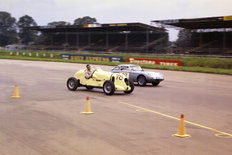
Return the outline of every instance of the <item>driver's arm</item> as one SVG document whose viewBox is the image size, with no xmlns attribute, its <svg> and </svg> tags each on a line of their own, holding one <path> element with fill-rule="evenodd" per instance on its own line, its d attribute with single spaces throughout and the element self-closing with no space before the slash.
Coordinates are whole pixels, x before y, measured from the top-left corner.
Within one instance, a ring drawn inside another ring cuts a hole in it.
<svg viewBox="0 0 232 155">
<path fill-rule="evenodd" d="M 86 69 L 85 74 L 85 78 L 88 79 L 92 77 L 92 73 L 94 72 L 88 71 Z"/>
</svg>

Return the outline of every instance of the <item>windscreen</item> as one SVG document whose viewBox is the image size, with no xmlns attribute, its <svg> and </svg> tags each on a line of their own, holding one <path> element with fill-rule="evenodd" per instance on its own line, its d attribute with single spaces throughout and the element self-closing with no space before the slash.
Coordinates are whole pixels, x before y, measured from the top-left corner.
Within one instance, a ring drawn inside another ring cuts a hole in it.
<svg viewBox="0 0 232 155">
<path fill-rule="evenodd" d="M 136 71 L 142 71 L 143 69 L 139 66 L 130 66 L 131 70 Z"/>
</svg>

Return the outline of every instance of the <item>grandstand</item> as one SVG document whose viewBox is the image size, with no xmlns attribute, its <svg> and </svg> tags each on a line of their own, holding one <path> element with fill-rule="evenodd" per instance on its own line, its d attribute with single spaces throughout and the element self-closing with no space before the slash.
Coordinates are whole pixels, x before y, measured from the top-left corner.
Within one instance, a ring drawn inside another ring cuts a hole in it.
<svg viewBox="0 0 232 155">
<path fill-rule="evenodd" d="M 220 55 L 232 55 L 232 16 L 221 16 L 217 17 L 198 18 L 186 19 L 181 19 L 161 20 L 157 20 L 151 21 L 154 23 L 166 28 L 171 26 L 172 27 L 180 28 L 180 30 L 187 29 L 190 31 L 191 35 L 190 34 L 191 37 L 188 44 L 180 44 L 174 49 L 173 50 L 174 53 L 203 54 L 207 54 L 213 55 L 211 54 Z"/>
<path fill-rule="evenodd" d="M 30 49 L 35 49 L 58 50 L 69 50 L 86 51 L 122 52 L 144 52 L 163 53 L 165 48 L 168 43 L 168 34 L 164 28 L 160 28 L 145 24 L 141 23 L 117 23 L 113 24 L 95 24 L 79 25 L 57 26 L 40 26 L 28 27 L 25 29 L 39 31 L 43 34 L 46 39 L 42 44 L 29 46 Z"/>
</svg>

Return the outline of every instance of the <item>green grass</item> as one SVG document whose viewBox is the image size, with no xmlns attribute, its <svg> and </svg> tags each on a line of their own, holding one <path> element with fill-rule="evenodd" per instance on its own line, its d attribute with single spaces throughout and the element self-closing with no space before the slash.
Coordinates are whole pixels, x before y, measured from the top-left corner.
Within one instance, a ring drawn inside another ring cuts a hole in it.
<svg viewBox="0 0 232 155">
<path fill-rule="evenodd" d="M 88 63 L 92 64 L 105 65 L 115 66 L 119 64 L 124 64 L 127 62 L 104 62 L 73 60 L 66 60 L 60 59 L 60 55 L 63 54 L 81 54 L 85 55 L 118 56 L 122 56 L 124 61 L 129 57 L 144 58 L 160 59 L 173 60 L 179 60 L 183 62 L 183 66 L 176 67 L 174 66 L 148 65 L 150 64 L 140 64 L 140 66 L 144 68 L 157 69 L 163 70 L 184 71 L 195 72 L 208 73 L 219 74 L 232 75 L 232 59 L 218 58 L 193 57 L 185 56 L 165 56 L 147 55 L 143 55 L 121 54 L 99 54 L 85 53 L 57 52 L 46 52 L 48 51 L 41 52 L 29 51 L 25 52 L 25 51 L 18 52 L 19 56 L 16 56 L 16 52 L 11 53 L 14 55 L 10 55 L 10 52 L 0 51 L 0 59 L 13 59 L 22 60 L 43 61 L 65 62 L 70 63 L 82 63 L 86 64 Z M 30 57 L 29 53 L 31 53 Z M 46 53 L 46 55 L 43 54 Z"/>
</svg>

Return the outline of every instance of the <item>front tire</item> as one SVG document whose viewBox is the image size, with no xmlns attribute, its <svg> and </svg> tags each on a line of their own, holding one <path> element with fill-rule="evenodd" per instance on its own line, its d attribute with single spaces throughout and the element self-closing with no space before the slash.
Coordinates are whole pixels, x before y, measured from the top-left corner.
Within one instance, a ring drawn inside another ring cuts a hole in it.
<svg viewBox="0 0 232 155">
<path fill-rule="evenodd" d="M 134 84 L 130 79 L 129 84 L 131 88 L 131 90 L 129 91 L 123 91 L 127 94 L 129 94 L 133 92 L 134 88 Z"/>
<path fill-rule="evenodd" d="M 72 91 L 75 91 L 79 85 L 79 83 L 77 79 L 73 77 L 70 77 L 67 81 L 67 88 Z"/>
<path fill-rule="evenodd" d="M 103 86 L 103 90 L 106 95 L 110 95 L 114 94 L 115 88 L 115 86 L 113 82 L 109 80 L 108 80 L 106 81 L 105 81 Z"/>
<path fill-rule="evenodd" d="M 145 86 L 147 82 L 146 83 L 146 78 L 143 76 L 139 76 L 137 82 L 138 80 L 138 85 L 141 86 Z"/>
<path fill-rule="evenodd" d="M 160 82 L 152 82 L 153 87 L 154 86 L 158 86 Z"/>
</svg>

